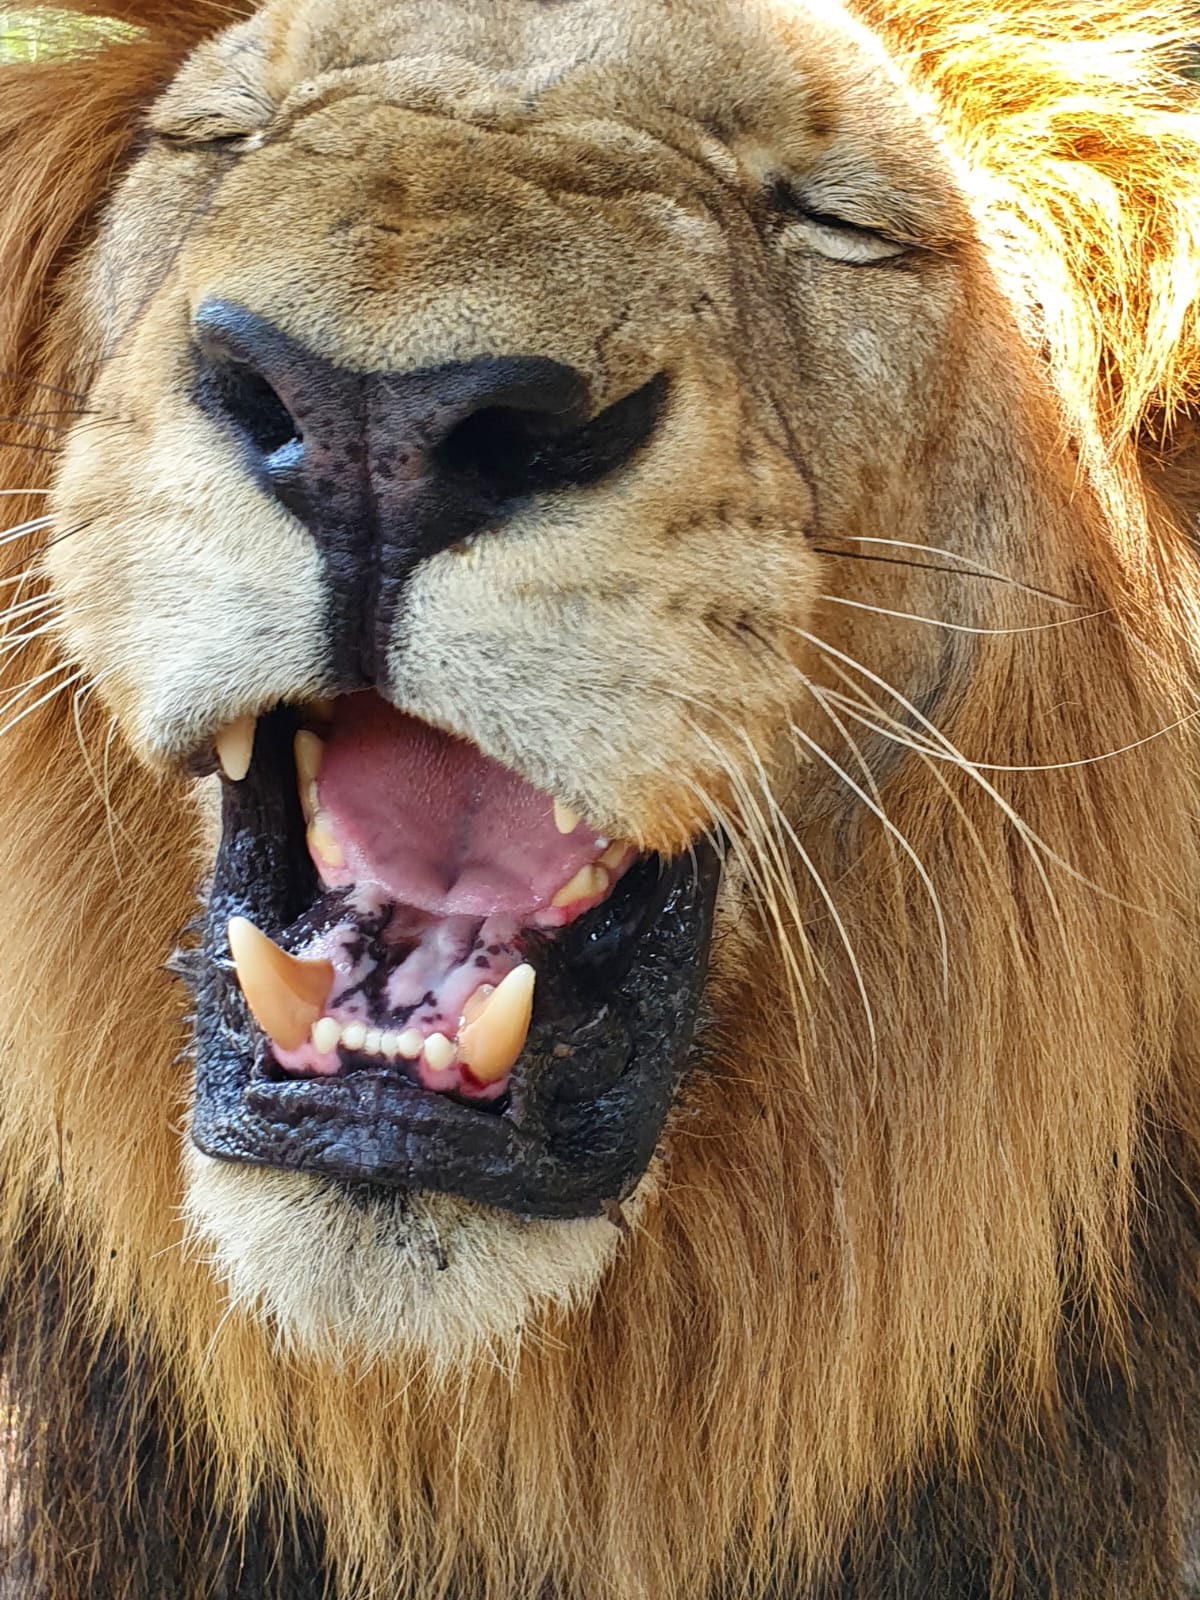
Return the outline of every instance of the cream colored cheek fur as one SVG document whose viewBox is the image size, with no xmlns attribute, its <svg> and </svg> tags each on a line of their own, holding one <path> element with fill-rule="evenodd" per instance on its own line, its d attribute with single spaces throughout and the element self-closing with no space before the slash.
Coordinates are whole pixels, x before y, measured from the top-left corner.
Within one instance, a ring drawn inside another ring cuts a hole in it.
<svg viewBox="0 0 1200 1600">
<path fill-rule="evenodd" d="M 189 1143 L 185 1147 L 185 1217 L 188 1245 L 226 1285 L 233 1305 L 263 1321 L 283 1348 L 322 1361 L 418 1353 L 438 1368 L 459 1364 L 483 1347 L 513 1355 L 525 1324 L 549 1307 L 568 1311 L 591 1300 L 623 1241 L 623 1232 L 606 1218 L 556 1222 L 525 1220 L 442 1195 L 418 1194 L 357 1206 L 335 1184 L 313 1176 L 220 1163 L 202 1154 Z M 652 1168 L 621 1209 L 626 1222 L 634 1227 L 659 1183 Z"/>
</svg>

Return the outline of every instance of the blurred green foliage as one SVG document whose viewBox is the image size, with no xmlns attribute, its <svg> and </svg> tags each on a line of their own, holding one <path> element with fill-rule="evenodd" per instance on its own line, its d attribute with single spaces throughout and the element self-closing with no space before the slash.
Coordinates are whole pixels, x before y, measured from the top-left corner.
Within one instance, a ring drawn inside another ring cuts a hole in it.
<svg viewBox="0 0 1200 1600">
<path fill-rule="evenodd" d="M 108 40 L 130 36 L 135 30 L 114 19 L 101 17 L 82 17 L 68 10 L 50 6 L 10 9 L 0 5 L 0 64 L 11 61 L 33 61 L 85 52 Z"/>
</svg>

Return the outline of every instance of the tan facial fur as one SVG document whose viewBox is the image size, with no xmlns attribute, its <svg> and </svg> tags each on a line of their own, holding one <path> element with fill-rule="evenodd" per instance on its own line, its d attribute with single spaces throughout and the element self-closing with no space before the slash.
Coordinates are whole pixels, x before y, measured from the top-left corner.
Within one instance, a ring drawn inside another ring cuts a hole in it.
<svg viewBox="0 0 1200 1600">
<path fill-rule="evenodd" d="M 1191 436 L 1158 448 L 1200 388 L 1187 268 L 1200 136 L 1144 51 L 1145 84 L 1122 75 L 1126 8 L 1111 6 L 1109 53 L 1079 51 L 1064 7 L 1037 4 L 1064 47 L 1047 55 L 1015 9 L 987 42 L 956 31 L 967 9 L 697 0 L 415 0 L 409 5 L 279 0 L 172 58 L 147 59 L 130 100 L 149 110 L 150 141 L 100 208 L 86 249 L 65 252 L 39 380 L 87 396 L 46 485 L 53 528 L 29 582 L 48 586 L 54 630 L 4 667 L 13 686 L 61 661 L 81 676 L 6 738 L 13 862 L 0 922 L 45 921 L 30 886 L 67 907 L 33 955 L 14 956 L 0 1026 L 23 1070 L 0 1086 L 3 1138 L 22 1151 L 3 1206 L 6 1241 L 36 1204 L 92 1276 L 92 1316 L 133 1322 L 159 1350 L 236 1495 L 275 1470 L 320 1505 L 336 1563 L 380 1594 L 482 1571 L 482 1594 L 531 1593 L 553 1572 L 567 1595 L 691 1600 L 735 1559 L 785 1550 L 808 1572 L 830 1557 L 852 1506 L 945 1437 L 969 1440 L 996 1363 L 1032 1405 L 1049 1389 L 1066 1239 L 1102 1304 L 1119 1301 L 1138 1143 L 1147 1106 L 1183 1105 L 1176 1000 L 1193 969 L 1199 889 L 1189 624 L 1200 596 L 1185 552 Z M 600 483 L 532 498 L 505 521 L 419 563 L 386 643 L 380 689 L 403 710 L 470 740 L 613 835 L 671 855 L 712 829 L 728 852 L 696 1058 L 647 1179 L 613 1218 L 533 1224 L 439 1196 L 359 1209 L 315 1177 L 218 1165 L 187 1145 L 186 997 L 163 972 L 213 854 L 187 763 L 229 719 L 328 692 L 327 575 L 307 530 L 257 487 L 233 439 L 194 403 L 191 319 L 212 298 L 236 302 L 340 368 L 399 373 L 487 356 L 546 356 L 583 373 L 593 414 L 665 374 L 666 408 L 637 457 Z M 1123 180 L 1051 108 L 1084 93 L 1124 151 Z M 1094 183 L 1062 197 L 1054 163 L 1070 159 Z M 649 1415 L 664 1418 L 659 1462 L 641 1452 Z M 506 1523 L 498 1528 L 485 1487 L 504 1476 Z M 38 488 L 23 459 L 11 487 Z"/>
</svg>

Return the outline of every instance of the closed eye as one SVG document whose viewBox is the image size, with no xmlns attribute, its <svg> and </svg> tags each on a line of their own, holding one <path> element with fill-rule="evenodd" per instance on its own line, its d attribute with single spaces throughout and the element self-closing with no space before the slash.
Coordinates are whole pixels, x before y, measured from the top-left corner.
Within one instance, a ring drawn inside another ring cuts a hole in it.
<svg viewBox="0 0 1200 1600">
<path fill-rule="evenodd" d="M 867 265 L 881 263 L 908 254 L 913 246 L 896 240 L 873 228 L 813 207 L 790 185 L 781 181 L 772 187 L 768 202 L 775 225 L 777 239 L 785 245 L 799 245 L 831 260 L 850 265 Z"/>
</svg>

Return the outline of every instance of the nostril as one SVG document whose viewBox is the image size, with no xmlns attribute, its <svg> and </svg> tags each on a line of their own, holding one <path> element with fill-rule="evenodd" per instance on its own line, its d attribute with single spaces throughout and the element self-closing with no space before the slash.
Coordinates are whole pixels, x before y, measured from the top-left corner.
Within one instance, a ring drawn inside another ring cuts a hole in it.
<svg viewBox="0 0 1200 1600">
<path fill-rule="evenodd" d="M 575 413 L 534 412 L 510 407 L 492 406 L 478 410 L 456 425 L 434 452 L 438 465 L 456 478 L 473 477 L 503 493 L 520 492 L 536 472 L 553 442 L 572 430 L 578 419 Z"/>
<path fill-rule="evenodd" d="M 628 462 L 652 436 L 663 412 L 668 386 L 665 374 L 661 374 L 585 422 L 576 407 L 538 409 L 497 405 L 481 407 L 461 420 L 436 447 L 433 458 L 453 478 L 471 478 L 502 498 L 590 485 Z"/>
<path fill-rule="evenodd" d="M 209 361 L 205 377 L 210 401 L 249 441 L 258 453 L 267 456 L 301 437 L 300 430 L 287 407 L 272 385 L 261 373 L 240 362 L 228 360 Z"/>
</svg>

